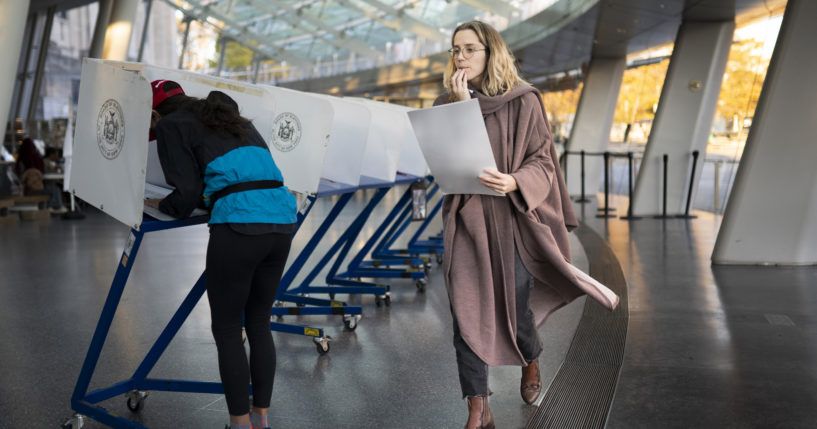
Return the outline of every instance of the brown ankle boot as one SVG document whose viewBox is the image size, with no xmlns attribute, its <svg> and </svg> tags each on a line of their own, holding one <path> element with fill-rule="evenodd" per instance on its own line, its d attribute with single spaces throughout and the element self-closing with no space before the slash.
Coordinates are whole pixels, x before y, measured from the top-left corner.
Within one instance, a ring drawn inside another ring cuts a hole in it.
<svg viewBox="0 0 817 429">
<path fill-rule="evenodd" d="M 538 360 L 534 360 L 525 367 L 522 367 L 522 373 L 520 391 L 522 397 L 525 403 L 532 404 L 537 400 L 541 393 L 541 383 L 538 362 Z"/>
<path fill-rule="evenodd" d="M 494 419 L 490 409 L 488 398 L 487 396 L 485 397 L 467 397 L 467 403 L 469 410 L 469 420 L 466 424 L 465 429 L 495 429 Z M 476 425 L 471 421 L 471 412 L 476 412 L 479 417 L 477 418 Z"/>
</svg>

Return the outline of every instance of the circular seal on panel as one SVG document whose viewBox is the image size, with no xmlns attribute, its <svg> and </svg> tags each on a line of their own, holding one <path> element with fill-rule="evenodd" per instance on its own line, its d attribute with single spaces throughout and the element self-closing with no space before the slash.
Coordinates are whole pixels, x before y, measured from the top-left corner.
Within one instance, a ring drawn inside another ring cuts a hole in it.
<svg viewBox="0 0 817 429">
<path fill-rule="evenodd" d="M 108 99 L 101 107 L 98 115 L 96 127 L 98 146 L 101 153 L 105 158 L 111 160 L 116 158 L 121 151 L 124 143 L 125 131 L 124 115 L 120 104 L 115 99 Z"/>
<path fill-rule="evenodd" d="M 289 112 L 285 112 L 278 115 L 273 122 L 273 128 L 272 143 L 280 152 L 287 152 L 292 150 L 299 144 L 302 133 L 300 121 L 297 116 Z"/>
</svg>

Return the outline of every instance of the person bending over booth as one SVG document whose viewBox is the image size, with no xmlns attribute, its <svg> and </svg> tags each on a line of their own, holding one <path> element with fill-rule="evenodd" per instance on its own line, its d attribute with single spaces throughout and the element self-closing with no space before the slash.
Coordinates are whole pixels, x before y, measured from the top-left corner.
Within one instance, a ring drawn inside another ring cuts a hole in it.
<svg viewBox="0 0 817 429">
<path fill-rule="evenodd" d="M 270 312 L 285 265 L 296 225 L 296 200 L 283 184 L 283 178 L 264 140 L 250 121 L 240 115 L 237 103 L 221 91 L 212 91 L 205 100 L 187 96 L 179 84 L 168 80 L 152 81 L 153 103 L 150 134 L 156 138 L 159 158 L 166 181 L 176 189 L 162 200 L 145 200 L 147 204 L 177 218 L 187 218 L 195 208 L 203 206 L 211 210 L 209 222 L 210 234 L 206 259 L 206 286 L 212 321 L 212 330 L 217 349 L 219 369 L 229 412 L 230 428 L 255 429 L 268 428 L 267 411 L 270 405 L 275 371 L 275 349 L 269 325 Z M 242 340 L 242 314 L 250 349 L 248 364 Z M 248 379 L 252 381 L 252 413 L 250 407 Z"/>
</svg>

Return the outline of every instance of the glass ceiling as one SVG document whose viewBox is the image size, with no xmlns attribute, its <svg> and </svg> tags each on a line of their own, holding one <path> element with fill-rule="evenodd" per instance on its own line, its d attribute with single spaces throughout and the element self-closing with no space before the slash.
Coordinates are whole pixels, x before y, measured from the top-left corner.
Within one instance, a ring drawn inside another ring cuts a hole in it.
<svg viewBox="0 0 817 429">
<path fill-rule="evenodd" d="M 187 16 L 211 26 L 224 36 L 252 49 L 262 58 L 275 60 L 295 69 L 310 70 L 313 78 L 322 63 L 344 61 L 351 65 L 346 71 L 360 70 L 438 53 L 448 49 L 452 30 L 458 24 L 475 18 L 491 24 L 500 31 L 537 13 L 557 0 L 163 0 Z"/>
</svg>

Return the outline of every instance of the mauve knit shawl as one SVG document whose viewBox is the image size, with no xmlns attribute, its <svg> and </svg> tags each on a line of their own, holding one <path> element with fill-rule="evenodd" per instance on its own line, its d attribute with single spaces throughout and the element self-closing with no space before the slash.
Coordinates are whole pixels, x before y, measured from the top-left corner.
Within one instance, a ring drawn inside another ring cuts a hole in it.
<svg viewBox="0 0 817 429">
<path fill-rule="evenodd" d="M 570 263 L 568 232 L 578 225 L 559 167 L 543 104 L 537 90 L 528 85 L 522 85 L 504 94 L 491 97 L 475 92 L 473 96 L 479 101 L 498 171 L 514 176 L 519 189 L 505 196 L 469 195 L 445 195 L 443 208 L 444 242 L 445 247 L 443 269 L 449 298 L 463 338 L 475 353 L 488 365 L 527 365 L 516 343 L 515 283 L 514 274 L 514 244 L 525 267 L 535 280 L 530 302 L 537 326 L 541 326 L 552 312 L 586 293 L 612 310 L 618 304 L 618 297 L 608 289 L 580 273 Z M 435 100 L 435 105 L 448 103 L 448 93 Z"/>
</svg>

